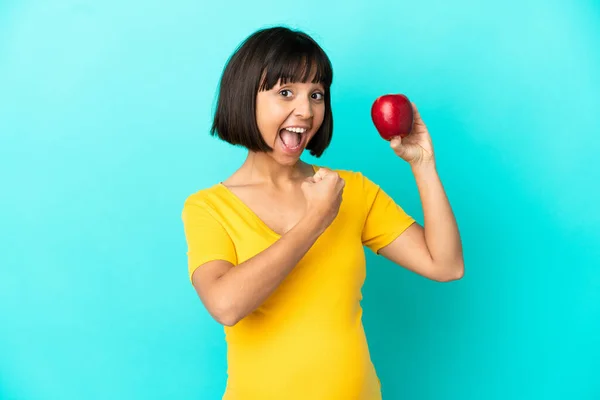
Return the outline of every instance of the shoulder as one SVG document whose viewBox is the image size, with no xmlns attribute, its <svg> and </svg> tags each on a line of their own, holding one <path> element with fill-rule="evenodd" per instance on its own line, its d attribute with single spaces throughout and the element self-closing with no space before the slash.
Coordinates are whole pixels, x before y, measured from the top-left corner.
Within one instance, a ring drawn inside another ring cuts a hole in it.
<svg viewBox="0 0 600 400">
<path fill-rule="evenodd" d="M 216 184 L 207 188 L 203 188 L 187 196 L 184 201 L 183 208 L 184 215 L 188 213 L 202 211 L 209 214 L 213 214 L 219 210 L 222 206 L 224 201 L 224 190 L 226 190 L 224 186 L 220 184 Z"/>
</svg>

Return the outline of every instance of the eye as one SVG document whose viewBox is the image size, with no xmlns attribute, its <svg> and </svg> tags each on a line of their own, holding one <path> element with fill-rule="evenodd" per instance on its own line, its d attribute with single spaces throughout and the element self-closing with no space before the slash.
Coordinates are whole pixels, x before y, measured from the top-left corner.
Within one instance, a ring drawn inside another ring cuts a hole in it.
<svg viewBox="0 0 600 400">
<path fill-rule="evenodd" d="M 285 97 L 290 97 L 292 93 L 291 92 L 291 91 L 287 89 L 284 89 L 279 91 L 279 94 L 283 95 Z"/>
<path fill-rule="evenodd" d="M 316 92 L 312 94 L 312 98 L 316 100 L 322 100 L 324 96 L 324 94 L 320 92 Z"/>
</svg>

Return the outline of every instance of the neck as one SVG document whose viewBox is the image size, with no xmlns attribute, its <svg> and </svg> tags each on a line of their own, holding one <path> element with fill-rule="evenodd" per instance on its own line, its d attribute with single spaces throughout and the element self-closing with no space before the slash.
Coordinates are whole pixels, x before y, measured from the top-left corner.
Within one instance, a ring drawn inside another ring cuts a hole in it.
<svg viewBox="0 0 600 400">
<path fill-rule="evenodd" d="M 306 171 L 312 167 L 300 160 L 291 165 L 283 165 L 276 162 L 269 154 L 261 153 L 249 152 L 245 161 L 240 169 L 245 171 L 250 180 L 259 183 L 271 184 L 275 186 L 288 183 L 295 182 L 308 176 Z"/>
</svg>

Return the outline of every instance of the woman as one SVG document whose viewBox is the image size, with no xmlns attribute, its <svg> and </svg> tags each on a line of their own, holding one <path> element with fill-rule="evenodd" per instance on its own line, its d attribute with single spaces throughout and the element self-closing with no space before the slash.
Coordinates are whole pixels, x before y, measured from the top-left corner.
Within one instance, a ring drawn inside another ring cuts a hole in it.
<svg viewBox="0 0 600 400">
<path fill-rule="evenodd" d="M 424 229 L 378 186 L 360 173 L 310 165 L 299 159 L 305 148 L 319 158 L 331 142 L 333 125 L 330 94 L 332 70 L 328 57 L 314 40 L 302 32 L 277 27 L 258 31 L 246 39 L 229 60 L 223 73 L 212 133 L 228 143 L 245 147 L 249 151 L 246 160 L 234 174 L 223 181 L 193 194 L 186 199 L 182 215 L 188 247 L 189 277 L 203 304 L 215 320 L 224 325 L 228 347 L 228 379 L 224 399 L 288 400 L 381 399 L 381 388 L 369 352 L 362 324 L 361 290 L 365 277 L 365 246 L 403 267 L 436 281 L 459 280 L 463 274 L 462 250 L 455 220 L 437 173 L 430 136 L 413 103 L 416 124 L 408 137 L 390 141 L 393 152 L 410 164 L 416 180 L 424 211 Z"/>
</svg>

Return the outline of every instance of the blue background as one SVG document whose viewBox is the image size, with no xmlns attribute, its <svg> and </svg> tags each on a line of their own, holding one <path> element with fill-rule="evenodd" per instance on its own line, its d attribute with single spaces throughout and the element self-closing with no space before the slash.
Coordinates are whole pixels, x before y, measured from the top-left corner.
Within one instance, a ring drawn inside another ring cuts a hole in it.
<svg viewBox="0 0 600 400">
<path fill-rule="evenodd" d="M 367 252 L 369 267 L 364 293 L 364 321 L 375 364 L 383 384 L 384 399 L 600 399 L 600 164 L 600 3 L 593 1 L 403 1 L 373 0 L 357 2 L 312 0 L 298 3 L 216 1 L 4 1 L 0 2 L 0 220 L 0 399 L 220 399 L 227 378 L 223 329 L 206 313 L 188 281 L 181 211 L 186 196 L 231 174 L 243 160 L 245 153 L 208 136 L 218 81 L 224 64 L 236 46 L 255 29 L 278 24 L 303 29 L 321 43 L 334 63 L 333 105 L 336 124 L 333 144 L 318 163 L 362 172 L 385 188 L 409 213 L 422 221 L 419 197 L 409 169 L 377 135 L 370 119 L 370 105 L 381 93 L 402 92 L 417 104 L 432 134 L 440 172 L 461 228 L 467 271 L 461 282 L 441 283 L 426 280 Z"/>
</svg>

